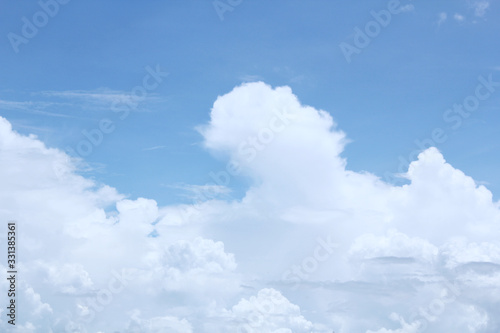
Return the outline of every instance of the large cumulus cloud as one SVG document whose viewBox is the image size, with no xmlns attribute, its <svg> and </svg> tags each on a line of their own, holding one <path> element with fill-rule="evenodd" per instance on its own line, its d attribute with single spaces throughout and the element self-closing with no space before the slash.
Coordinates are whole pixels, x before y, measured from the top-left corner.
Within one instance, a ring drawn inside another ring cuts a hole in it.
<svg viewBox="0 0 500 333">
<path fill-rule="evenodd" d="M 194 203 L 159 207 L 153 199 L 127 198 L 114 189 L 78 174 L 79 163 L 59 150 L 46 147 L 37 137 L 16 134 L 7 120 L 0 118 L 0 220 L 18 220 L 20 235 L 20 299 L 26 306 L 18 320 L 26 332 L 51 328 L 55 331 L 192 332 L 219 332 L 250 329 L 256 332 L 423 332 L 497 332 L 500 327 L 498 310 L 500 299 L 494 291 L 500 290 L 500 211 L 489 190 L 449 164 L 436 148 L 425 149 L 409 166 L 406 185 L 396 186 L 384 182 L 371 173 L 350 171 L 342 154 L 348 142 L 347 135 L 339 129 L 330 113 L 301 104 L 289 87 L 273 88 L 261 82 L 243 84 L 215 100 L 209 122 L 198 128 L 208 151 L 228 162 L 224 169 L 211 171 L 208 184 L 190 184 L 187 188 L 196 189 L 197 197 Z M 239 201 L 226 196 L 236 177 L 247 177 L 251 184 Z M 0 325 L 5 328 L 4 314 Z"/>
</svg>

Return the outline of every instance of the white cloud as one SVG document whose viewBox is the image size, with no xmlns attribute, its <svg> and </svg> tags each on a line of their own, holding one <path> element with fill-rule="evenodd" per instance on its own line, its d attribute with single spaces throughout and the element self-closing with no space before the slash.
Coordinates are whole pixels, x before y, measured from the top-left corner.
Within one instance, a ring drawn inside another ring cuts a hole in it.
<svg viewBox="0 0 500 333">
<path fill-rule="evenodd" d="M 167 147 L 165 146 L 159 145 L 161 146 L 155 146 L 147 148 L 141 149 L 144 151 L 148 151 L 162 149 Z"/>
<path fill-rule="evenodd" d="M 48 97 L 54 97 L 63 99 L 71 101 L 82 101 L 90 103 L 110 106 L 114 103 L 119 102 L 125 102 L 130 100 L 131 98 L 130 94 L 126 92 L 106 89 L 98 89 L 100 90 L 88 91 L 83 90 L 65 91 L 45 91 L 40 93 L 40 95 Z"/>
<path fill-rule="evenodd" d="M 43 115 L 52 117 L 73 118 L 73 116 L 64 114 L 62 113 L 46 111 L 48 109 L 55 106 L 61 106 L 65 103 L 50 102 L 44 101 L 18 101 L 0 100 L 0 110 L 12 110 L 19 111 L 32 114 Z"/>
<path fill-rule="evenodd" d="M 140 233 L 145 236 L 153 231 L 152 223 L 156 221 L 158 217 L 158 208 L 156 203 L 154 200 L 142 198 L 138 198 L 137 200 L 121 200 L 116 203 L 116 208 L 119 214 L 118 216 L 119 222 L 116 227 L 125 228 L 135 233 Z"/>
<path fill-rule="evenodd" d="M 227 196 L 231 191 L 231 189 L 225 186 L 217 185 L 213 184 L 197 185 L 183 184 L 172 186 L 169 187 L 182 190 L 188 194 L 184 195 L 195 203 Z"/>
<path fill-rule="evenodd" d="M 183 274 L 189 273 L 197 275 L 205 279 L 208 275 L 221 273 L 225 271 L 233 271 L 236 267 L 235 259 L 233 254 L 229 254 L 224 251 L 224 246 L 222 242 L 214 242 L 211 240 L 203 239 L 198 237 L 191 242 L 185 241 L 179 241 L 169 246 L 161 256 L 159 264 L 167 269 L 167 274 L 172 275 L 170 280 L 181 281 L 187 277 Z"/>
<path fill-rule="evenodd" d="M 415 8 L 413 4 L 407 4 L 405 5 L 400 7 L 400 12 L 410 12 L 415 10 Z"/>
<path fill-rule="evenodd" d="M 442 23 L 446 22 L 448 16 L 446 12 L 442 12 L 440 13 L 439 14 L 438 21 L 437 23 L 439 27 Z"/>
<path fill-rule="evenodd" d="M 416 333 L 421 331 L 421 329 L 418 324 L 419 323 L 412 323 L 410 324 L 406 322 L 404 318 L 395 313 L 391 313 L 390 318 L 395 321 L 396 321 L 400 322 L 401 328 L 396 329 L 392 329 L 382 328 L 376 331 L 373 331 L 369 330 L 365 332 L 367 333 Z"/>
<path fill-rule="evenodd" d="M 459 22 L 463 22 L 465 19 L 466 18 L 462 15 L 458 13 L 455 13 L 453 17 L 455 20 Z"/>
<path fill-rule="evenodd" d="M 395 230 L 389 230 L 386 236 L 376 236 L 372 234 L 368 234 L 362 235 L 355 240 L 349 252 L 353 257 L 363 259 L 372 259 L 380 257 L 409 258 L 431 262 L 436 259 L 438 252 L 438 248 L 423 239 L 417 238 L 412 238 Z"/>
<path fill-rule="evenodd" d="M 179 333 L 189 333 L 193 332 L 191 324 L 185 319 L 179 319 L 175 317 L 171 316 L 155 317 L 145 320 L 140 318 L 140 311 L 136 310 L 137 311 L 133 311 L 132 319 L 128 327 L 125 331 L 127 333 L 136 333 L 143 332 L 160 333 L 164 332 Z"/>
<path fill-rule="evenodd" d="M 36 332 L 36 328 L 32 323 L 28 322 L 23 325 L 20 325 L 16 327 L 16 332 L 23 333 L 32 333 Z"/>
<path fill-rule="evenodd" d="M 25 296 L 28 301 L 29 306 L 31 306 L 33 310 L 32 309 L 32 314 L 36 315 L 34 316 L 39 316 L 44 315 L 48 313 L 52 313 L 53 311 L 49 304 L 45 303 L 42 302 L 41 299 L 40 295 L 33 290 L 33 288 L 29 287 L 25 289 Z"/>
<path fill-rule="evenodd" d="M 244 75 L 241 75 L 238 79 L 243 82 L 252 82 L 259 81 L 263 80 L 263 77 L 259 75 L 255 75 L 248 74 Z"/>
<path fill-rule="evenodd" d="M 245 84 L 218 98 L 212 109 L 209 123 L 200 128 L 206 148 L 233 163 L 209 175 L 213 180 L 212 184 L 183 186 L 190 194 L 211 191 L 219 197 L 188 204 L 159 207 L 155 200 L 144 198 L 127 198 L 111 187 L 97 183 L 78 174 L 78 163 L 59 150 L 48 148 L 34 136 L 23 136 L 14 132 L 6 119 L 0 119 L 0 220 L 17 220 L 22 237 L 20 244 L 25 304 L 31 304 L 21 325 L 27 330 L 38 331 L 47 328 L 58 331 L 73 327 L 92 332 L 135 331 L 230 332 L 253 317 L 258 332 L 400 332 L 414 332 L 417 323 L 411 315 L 442 299 L 447 279 L 457 284 L 461 296 L 447 301 L 444 310 L 434 316 L 440 320 L 428 323 L 428 332 L 443 332 L 445 323 L 455 331 L 497 331 L 500 327 L 495 312 L 500 299 L 490 291 L 500 290 L 497 267 L 500 263 L 500 210 L 490 191 L 448 163 L 436 148 L 424 150 L 411 164 L 405 176 L 409 183 L 403 186 L 388 185 L 371 173 L 350 171 L 342 154 L 348 140 L 328 112 L 302 105 L 289 87 L 274 88 L 259 82 Z M 251 184 L 241 200 L 225 197 L 236 177 L 247 177 Z M 319 246 L 326 235 L 336 247 Z M 2 311 L 0 329 L 6 329 L 5 315 Z M 293 286 L 285 277 L 295 277 Z"/>
<path fill-rule="evenodd" d="M 140 111 L 145 110 L 154 103 L 162 101 L 160 97 L 153 93 L 149 93 L 144 96 L 133 96 L 131 91 L 125 91 L 113 90 L 106 88 L 91 90 L 45 91 L 24 95 L 22 100 L 14 100 L 0 99 L 0 110 L 18 111 L 23 113 L 43 116 L 63 118 L 76 118 L 85 119 L 89 118 L 88 111 L 94 111 L 99 112 L 111 110 L 115 108 L 121 109 L 123 105 L 128 105 L 135 111 Z M 66 112 L 69 108 L 73 111 L 70 113 Z M 81 113 L 82 109 L 85 113 Z"/>
<path fill-rule="evenodd" d="M 38 262 L 38 266 L 43 270 L 45 270 L 46 278 L 47 283 L 51 285 L 59 292 L 66 294 L 81 294 L 92 290 L 93 283 L 89 275 L 80 264 L 52 264 L 45 262 Z"/>
<path fill-rule="evenodd" d="M 468 327 L 469 332 L 473 333 L 482 331 L 482 329 L 486 328 L 488 324 L 489 319 L 487 314 L 483 311 L 481 311 L 474 306 L 470 305 L 466 307 L 467 314 L 466 318 L 468 318 L 467 329 Z"/>
<path fill-rule="evenodd" d="M 22 254 L 22 264 L 23 278 L 29 285 L 26 296 L 33 305 L 33 316 L 25 326 L 40 329 L 44 325 L 85 327 L 90 330 L 99 326 L 105 329 L 124 327 L 127 321 L 116 311 L 105 324 L 100 322 L 101 312 L 113 311 L 126 287 L 138 291 L 150 285 L 156 298 L 158 288 L 166 290 L 182 286 L 186 291 L 194 283 L 200 284 L 202 288 L 235 284 L 238 280 L 225 282 L 224 271 L 234 271 L 236 265 L 233 255 L 225 253 L 222 243 L 199 238 L 187 243 L 181 239 L 165 242 L 166 237 L 152 237 L 148 236 L 154 229 L 153 223 L 160 217 L 156 201 L 148 199 L 126 200 L 112 188 L 100 185 L 79 175 L 73 160 L 59 150 L 47 148 L 33 136 L 27 137 L 15 133 L 6 119 L 0 118 L 0 180 L 2 184 L 0 191 L 1 204 L 0 213 L 2 220 L 16 220 L 23 236 L 18 246 Z M 155 267 L 150 266 L 152 258 L 164 256 L 163 266 Z M 119 278 L 123 269 L 134 268 L 128 278 Z M 45 311 L 53 313 L 43 321 L 36 315 Z M 84 319 L 91 314 L 96 318 L 87 324 Z M 140 298 L 125 306 L 136 306 Z M 157 269 L 164 269 L 164 273 L 155 275 Z M 151 301 L 150 295 L 148 300 L 143 297 L 143 305 Z M 105 306 L 99 303 L 100 296 L 104 300 Z M 108 306 L 107 294 L 112 296 Z M 0 326 L 5 328 L 3 318 Z M 0 237 L 7 237 L 4 231 Z"/>
<path fill-rule="evenodd" d="M 259 291 L 256 296 L 252 296 L 248 299 L 242 299 L 229 310 L 224 310 L 222 315 L 227 323 L 220 330 L 227 331 L 238 332 L 242 331 L 249 332 L 276 333 L 289 333 L 293 332 L 302 333 L 319 333 L 328 331 L 322 325 L 314 324 L 306 319 L 301 313 L 300 309 L 297 305 L 293 304 L 278 291 L 271 288 L 266 288 Z"/>
<path fill-rule="evenodd" d="M 0 109 L 13 110 L 21 110 L 44 109 L 53 105 L 53 103 L 47 102 L 22 101 L 18 101 L 0 100 Z"/>
<path fill-rule="evenodd" d="M 457 267 L 457 266 L 469 263 L 492 263 L 500 265 L 500 246 L 497 244 L 482 242 L 484 243 L 468 243 L 463 239 L 457 239 L 445 244 L 440 251 L 442 256 L 446 261 L 446 267 L 452 269 Z"/>
<path fill-rule="evenodd" d="M 486 0 L 479 0 L 481 1 L 476 1 L 472 3 L 472 6 L 474 11 L 474 15 L 478 17 L 484 17 L 490 5 L 490 2 Z"/>
</svg>

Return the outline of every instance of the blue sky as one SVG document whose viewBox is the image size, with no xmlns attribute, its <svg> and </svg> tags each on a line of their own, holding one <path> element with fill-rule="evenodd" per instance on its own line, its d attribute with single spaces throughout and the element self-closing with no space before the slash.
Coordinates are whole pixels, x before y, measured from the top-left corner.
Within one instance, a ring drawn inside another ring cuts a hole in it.
<svg viewBox="0 0 500 333">
<path fill-rule="evenodd" d="M 477 12 L 473 2 L 451 1 L 436 3 L 402 1 L 400 6 L 413 6 L 408 11 L 392 16 L 390 23 L 348 63 L 339 46 L 341 42 L 353 43 L 354 27 L 363 28 L 373 18 L 369 12 L 387 9 L 386 1 L 358 1 L 354 3 L 287 1 L 243 1 L 231 11 L 223 12 L 221 21 L 212 1 L 152 1 L 147 4 L 132 2 L 70 1 L 59 9 L 28 43 L 19 45 L 16 54 L 8 38 L 2 38 L 1 100 L 33 103 L 33 108 L 55 113 L 61 117 L 5 107 L 0 111 L 20 133 L 34 133 L 50 146 L 62 148 L 75 146 L 83 137 L 80 131 L 96 127 L 100 119 L 114 116 L 107 104 L 96 106 L 92 100 L 47 97 L 42 93 L 71 91 L 108 93 L 112 91 L 126 93 L 141 82 L 147 66 L 159 66 L 169 75 L 131 117 L 121 122 L 85 160 L 93 169 L 92 177 L 117 187 L 133 196 L 151 196 L 164 203 L 171 203 L 179 199 L 170 186 L 177 183 L 203 184 L 209 181 L 208 171 L 221 169 L 223 161 L 213 159 L 201 146 L 201 137 L 193 128 L 207 121 L 214 99 L 244 81 L 262 80 L 274 86 L 289 85 L 304 104 L 328 111 L 351 141 L 344 153 L 352 170 L 366 170 L 382 177 L 387 172 L 398 172 L 399 156 L 407 158 L 417 147 L 413 140 L 430 138 L 433 128 L 440 127 L 449 132 L 448 139 L 438 147 L 450 161 L 477 179 L 488 183 L 492 190 L 500 189 L 500 179 L 496 170 L 499 138 L 498 93 L 494 93 L 455 131 L 441 117 L 446 110 L 473 93 L 480 75 L 498 77 L 498 7 L 493 3 L 483 12 Z M 36 2 L 28 3 L 5 3 L 1 21 L 1 31 L 21 34 L 23 16 L 31 19 L 41 7 Z M 245 187 L 245 180 L 234 183 L 236 191 Z M 143 151 L 152 147 L 162 147 L 155 150 Z"/>
<path fill-rule="evenodd" d="M 0 177 L 0 221 L 16 221 L 19 231 L 18 332 L 164 332 L 190 333 L 194 332 L 325 333 L 393 333 L 450 332 L 495 333 L 500 331 L 500 175 L 500 57 L 500 3 L 496 0 L 424 1 L 420 0 L 298 1 L 229 0 L 113 1 L 44 0 L 28 2 L 3 1 L 0 13 Z M 3 305 L 0 309 L 0 331 L 9 328 Z M 0 244 L 4 244 L 7 228 L 0 229 Z M 0 294 L 6 294 L 7 282 L 2 279 Z"/>
</svg>

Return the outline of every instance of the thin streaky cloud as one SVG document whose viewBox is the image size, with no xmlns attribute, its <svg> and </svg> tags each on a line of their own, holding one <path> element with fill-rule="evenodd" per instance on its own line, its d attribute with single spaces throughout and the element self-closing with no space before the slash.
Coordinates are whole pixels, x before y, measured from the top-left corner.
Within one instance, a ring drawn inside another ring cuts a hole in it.
<svg viewBox="0 0 500 333">
<path fill-rule="evenodd" d="M 243 75 L 239 77 L 239 80 L 243 82 L 249 82 L 262 81 L 263 79 L 263 77 L 259 75 Z"/>
<path fill-rule="evenodd" d="M 51 112 L 38 110 L 32 110 L 31 112 L 35 114 L 45 115 L 48 116 L 54 117 L 71 118 L 83 118 L 70 115 L 58 113 Z"/>
<path fill-rule="evenodd" d="M 186 184 L 180 183 L 182 184 L 167 185 L 167 187 L 180 190 L 184 192 L 183 197 L 190 199 L 194 201 L 202 201 L 220 198 L 227 197 L 232 191 L 231 189 L 225 186 L 221 185 L 214 185 L 208 184 L 202 185 Z"/>
<path fill-rule="evenodd" d="M 43 91 L 38 94 L 50 97 L 56 97 L 68 99 L 78 99 L 99 101 L 106 102 L 112 102 L 125 100 L 131 98 L 132 94 L 132 90 L 128 91 L 118 90 L 113 90 L 105 88 L 101 89 L 102 88 L 94 90 L 79 90 L 57 91 Z M 145 97 L 146 99 L 150 99 L 159 98 L 153 93 L 149 93 Z"/>
<path fill-rule="evenodd" d="M 30 110 L 34 108 L 39 109 L 43 109 L 56 105 L 61 103 L 46 102 L 38 101 L 18 101 L 4 100 L 0 100 L 0 109 L 13 110 Z"/>
<path fill-rule="evenodd" d="M 40 102 L 25 101 L 21 102 L 17 101 L 12 101 L 0 100 L 0 109 L 6 110 L 17 111 L 34 114 L 44 115 L 54 117 L 77 118 L 77 117 L 65 114 L 54 112 L 45 111 L 48 107 L 59 106 L 64 105 L 64 103 Z"/>
<path fill-rule="evenodd" d="M 13 128 L 18 128 L 30 131 L 45 132 L 49 133 L 53 133 L 54 131 L 53 129 L 45 127 L 20 124 L 19 122 L 13 121 L 12 122 Z"/>
<path fill-rule="evenodd" d="M 166 146 L 155 146 L 151 147 L 142 149 L 144 151 L 149 151 L 161 149 L 166 148 Z"/>
<path fill-rule="evenodd" d="M 104 92 L 94 91 L 75 90 L 71 91 L 44 91 L 39 94 L 49 97 L 55 97 L 73 100 L 75 99 L 105 103 L 111 103 L 126 100 L 130 98 L 130 96 L 127 92 L 119 91 L 102 91 Z"/>
</svg>

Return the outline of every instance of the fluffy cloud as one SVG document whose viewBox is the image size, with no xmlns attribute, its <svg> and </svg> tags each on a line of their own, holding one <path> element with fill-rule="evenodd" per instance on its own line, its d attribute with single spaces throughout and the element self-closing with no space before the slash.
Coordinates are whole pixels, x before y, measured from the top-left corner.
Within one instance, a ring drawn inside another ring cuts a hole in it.
<svg viewBox="0 0 500 333">
<path fill-rule="evenodd" d="M 163 332 L 182 333 L 189 333 L 193 332 L 191 324 L 185 319 L 179 319 L 175 317 L 171 316 L 155 317 L 147 320 L 141 319 L 140 315 L 140 311 L 136 310 L 132 312 L 132 318 L 130 323 L 125 332 L 128 333 L 137 333 L 146 332 L 159 333 Z"/>
<path fill-rule="evenodd" d="M 223 294 L 232 289 L 237 289 L 238 278 L 231 273 L 237 268 L 234 255 L 225 252 L 224 243 L 198 237 L 191 241 L 179 240 L 166 247 L 159 243 L 147 254 L 147 266 L 137 273 L 137 279 L 144 280 L 144 284 L 154 282 L 154 287 L 146 287 L 145 291 L 153 295 L 157 292 L 157 287 L 162 286 L 164 290 L 190 292 L 197 290 L 206 297 L 212 296 L 215 298 L 217 294 Z"/>
<path fill-rule="evenodd" d="M 222 332 L 237 332 L 241 331 L 250 332 L 275 333 L 308 332 L 327 332 L 326 328 L 319 325 L 315 325 L 303 317 L 298 306 L 289 302 L 279 291 L 271 288 L 266 288 L 259 291 L 256 296 L 252 296 L 248 299 L 242 299 L 229 310 L 222 311 L 226 324 L 219 330 Z"/>
<path fill-rule="evenodd" d="M 206 149 L 228 162 L 224 169 L 211 172 L 212 183 L 201 185 L 182 185 L 195 195 L 194 203 L 159 207 L 154 199 L 128 198 L 110 187 L 79 175 L 80 162 L 58 150 L 49 148 L 34 136 L 22 136 L 13 131 L 8 120 L 0 119 L 0 220 L 18 220 L 20 235 L 20 297 L 26 307 L 18 322 L 24 331 L 106 332 L 111 331 L 140 332 L 233 332 L 243 324 L 258 332 L 357 332 L 398 333 L 443 331 L 496 332 L 500 327 L 497 317 L 500 300 L 490 290 L 500 290 L 500 211 L 489 190 L 449 164 L 435 147 L 425 150 L 409 166 L 406 185 L 396 186 L 384 182 L 371 173 L 350 171 L 342 154 L 349 140 L 328 112 L 303 105 L 288 87 L 273 88 L 261 82 L 247 83 L 216 99 L 208 123 L 199 127 Z M 251 184 L 240 201 L 226 198 L 236 177 L 246 177 Z M 0 328 L 7 328 L 3 311 Z"/>
<path fill-rule="evenodd" d="M 436 257 L 438 253 L 438 248 L 424 240 L 419 238 L 411 238 L 404 234 L 400 233 L 395 230 L 389 230 L 386 236 L 379 237 L 371 234 L 362 235 L 355 240 L 349 252 L 354 257 L 365 259 L 373 259 L 378 257 L 409 258 L 432 262 Z"/>
<path fill-rule="evenodd" d="M 457 267 L 457 266 L 469 263 L 490 263 L 500 265 L 500 248 L 498 244 L 486 243 L 468 243 L 463 239 L 457 239 L 444 245 L 441 251 L 443 257 L 445 258 L 446 262 L 445 267 L 452 269 Z"/>
<path fill-rule="evenodd" d="M 390 318 L 391 319 L 400 323 L 401 327 L 401 328 L 396 329 L 392 329 L 382 328 L 376 331 L 373 331 L 369 330 L 365 333 L 415 333 L 419 332 L 419 327 L 418 323 L 409 324 L 401 317 L 395 313 L 391 313 Z"/>
<path fill-rule="evenodd" d="M 27 332 L 51 329 L 72 331 L 120 330 L 127 328 L 128 313 L 139 305 L 162 304 L 161 294 L 189 288 L 189 284 L 197 283 L 204 289 L 215 286 L 210 284 L 217 282 L 219 286 L 237 284 L 238 279 L 226 280 L 223 274 L 234 271 L 236 264 L 233 255 L 225 253 L 222 243 L 199 237 L 189 241 L 183 238 L 153 237 L 154 224 L 161 216 L 155 200 L 141 198 L 133 200 L 126 199 L 114 189 L 97 183 L 78 175 L 78 161 L 55 149 L 48 148 L 34 136 L 26 137 L 13 132 L 8 121 L 0 117 L 0 199 L 0 218 L 5 221 L 17 220 L 19 237 L 18 244 L 20 278 L 18 300 L 24 307 L 19 310 L 18 325 Z M 158 313 L 157 318 L 140 322 L 148 331 L 159 331 L 161 326 L 169 327 L 164 313 Z M 1 316 L 1 328 L 7 328 L 5 316 Z M 7 290 L 7 280 L 1 284 Z M 4 230 L 0 237 L 7 239 Z M 152 299 L 148 289 L 154 290 Z M 185 331 L 181 325 L 178 331 Z"/>
</svg>

